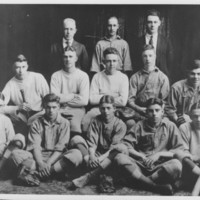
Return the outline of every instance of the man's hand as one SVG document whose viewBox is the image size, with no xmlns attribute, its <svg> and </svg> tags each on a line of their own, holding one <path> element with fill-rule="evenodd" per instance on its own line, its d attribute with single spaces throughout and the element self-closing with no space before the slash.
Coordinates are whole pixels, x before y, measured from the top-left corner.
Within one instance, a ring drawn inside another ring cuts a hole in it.
<svg viewBox="0 0 200 200">
<path fill-rule="evenodd" d="M 89 163 L 89 167 L 93 168 L 97 168 L 98 167 L 100 163 L 99 164 L 99 159 L 95 156 L 90 156 L 89 161 L 88 165 Z"/>
<path fill-rule="evenodd" d="M 25 112 L 23 111 L 28 112 L 32 110 L 31 108 L 31 105 L 27 103 L 22 103 L 22 104 L 18 106 L 18 110 L 21 112 Z"/>
<path fill-rule="evenodd" d="M 159 153 L 155 153 L 154 155 L 149 156 L 145 159 L 143 159 L 144 163 L 147 167 L 151 168 L 154 163 L 159 160 L 160 156 Z"/>
<path fill-rule="evenodd" d="M 50 176 L 50 171 L 51 165 L 48 163 L 43 162 L 43 163 L 38 164 L 39 177 L 40 176 L 42 178 Z"/>
<path fill-rule="evenodd" d="M 146 114 L 146 112 L 147 108 L 145 107 L 140 107 L 139 112 L 144 115 Z"/>
<path fill-rule="evenodd" d="M 191 158 L 195 163 L 200 163 L 200 158 L 198 156 L 192 155 Z"/>
</svg>

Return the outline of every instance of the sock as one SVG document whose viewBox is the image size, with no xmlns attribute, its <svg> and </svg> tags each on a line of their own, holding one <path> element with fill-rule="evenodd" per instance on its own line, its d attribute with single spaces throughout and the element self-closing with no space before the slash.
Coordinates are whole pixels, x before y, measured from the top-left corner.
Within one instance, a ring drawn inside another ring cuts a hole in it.
<svg viewBox="0 0 200 200">
<path fill-rule="evenodd" d="M 54 173 L 55 171 L 55 173 L 64 172 L 70 172 L 70 169 L 72 169 L 73 165 L 68 159 L 63 159 L 65 158 L 61 159 L 57 162 L 51 167 L 50 172 Z"/>
<path fill-rule="evenodd" d="M 184 158 L 182 162 L 183 162 L 183 166 L 184 164 L 188 169 L 189 170 L 193 171 L 191 172 L 197 175 L 200 175 L 200 169 L 190 158 L 186 157 L 187 158 Z"/>
<path fill-rule="evenodd" d="M 200 176 L 199 176 L 194 187 L 192 192 L 192 196 L 198 196 L 200 192 Z"/>
<path fill-rule="evenodd" d="M 171 182 L 171 177 L 164 168 L 161 168 L 159 169 L 155 172 L 149 177 L 153 182 L 158 183 L 167 183 Z"/>
</svg>

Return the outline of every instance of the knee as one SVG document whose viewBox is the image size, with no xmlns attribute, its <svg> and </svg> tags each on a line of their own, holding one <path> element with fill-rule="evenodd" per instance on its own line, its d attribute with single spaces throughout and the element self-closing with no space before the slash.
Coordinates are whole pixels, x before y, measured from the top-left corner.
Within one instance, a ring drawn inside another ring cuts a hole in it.
<svg viewBox="0 0 200 200">
<path fill-rule="evenodd" d="M 117 165 L 122 166 L 126 164 L 131 162 L 128 156 L 122 153 L 120 153 L 116 155 L 114 159 L 114 161 Z"/>
<path fill-rule="evenodd" d="M 83 159 L 82 152 L 81 154 L 80 150 L 76 149 L 72 149 L 70 150 L 69 150 L 65 156 L 65 158 L 66 158 L 76 167 L 78 166 L 82 163 Z"/>
<path fill-rule="evenodd" d="M 77 135 L 73 137 L 70 141 L 70 147 L 73 148 L 77 147 L 78 144 L 82 144 L 83 145 L 87 148 L 87 144 L 84 138 L 79 135 Z"/>
<path fill-rule="evenodd" d="M 81 133 L 81 122 L 73 118 L 72 119 L 70 122 L 70 125 L 71 131 L 77 132 Z"/>
<path fill-rule="evenodd" d="M 178 151 L 174 154 L 174 158 L 180 160 L 178 161 L 183 162 L 184 158 L 190 157 L 191 156 L 183 151 Z"/>
<path fill-rule="evenodd" d="M 11 154 L 11 157 L 10 157 L 12 161 L 17 165 L 15 166 L 19 166 L 24 160 L 26 160 L 29 156 L 25 155 L 28 153 L 30 153 L 25 151 L 26 150 L 17 149 L 15 150 L 13 150 Z M 31 154 L 30 156 L 31 157 Z"/>
<path fill-rule="evenodd" d="M 12 146 L 12 148 L 15 147 L 20 149 L 24 149 L 25 147 L 25 137 L 21 134 L 19 133 L 15 135 L 13 139 L 9 145 L 10 146 Z"/>
<path fill-rule="evenodd" d="M 136 123 L 135 120 L 131 119 L 126 121 L 127 131 L 128 131 L 133 127 L 134 127 Z"/>
<path fill-rule="evenodd" d="M 170 165 L 171 166 L 167 167 L 167 170 L 172 179 L 174 179 L 174 180 L 181 177 L 182 171 L 182 166 L 181 162 L 177 159 L 173 159 L 170 161 Z"/>
</svg>

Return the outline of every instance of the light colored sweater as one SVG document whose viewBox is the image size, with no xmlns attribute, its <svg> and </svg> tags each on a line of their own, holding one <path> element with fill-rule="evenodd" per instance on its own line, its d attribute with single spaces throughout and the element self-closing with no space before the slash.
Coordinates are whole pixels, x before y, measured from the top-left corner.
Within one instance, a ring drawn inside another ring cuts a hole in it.
<svg viewBox="0 0 200 200">
<path fill-rule="evenodd" d="M 28 73 L 27 77 L 23 80 L 19 80 L 15 77 L 14 77 L 8 81 L 4 88 L 2 92 L 5 98 L 4 102 L 7 104 L 10 102 L 11 105 L 19 105 L 23 103 L 23 99 L 20 90 L 24 91 L 25 98 L 27 103 L 31 105 L 32 110 L 37 111 L 43 110 L 42 109 L 42 99 L 45 95 L 49 93 L 49 87 L 46 80 L 45 79 L 42 74 L 33 72 L 28 72 Z"/>
<path fill-rule="evenodd" d="M 100 100 L 102 96 L 107 95 L 112 95 L 115 99 L 116 106 L 124 106 L 127 104 L 128 96 L 129 85 L 128 78 L 126 75 L 119 71 L 115 71 L 117 72 L 113 75 L 106 75 L 105 70 L 100 72 L 99 72 L 96 74 L 94 76 L 91 83 L 90 94 L 90 103 L 93 105 L 98 105 Z"/>
<path fill-rule="evenodd" d="M 74 72 L 70 73 L 65 72 L 64 70 L 60 70 L 56 72 L 52 75 L 51 80 L 50 87 L 51 91 L 60 97 L 60 101 L 63 105 L 65 103 L 70 107 L 82 107 L 87 105 L 88 104 L 89 96 L 89 79 L 88 75 L 84 72 L 77 68 Z"/>
</svg>

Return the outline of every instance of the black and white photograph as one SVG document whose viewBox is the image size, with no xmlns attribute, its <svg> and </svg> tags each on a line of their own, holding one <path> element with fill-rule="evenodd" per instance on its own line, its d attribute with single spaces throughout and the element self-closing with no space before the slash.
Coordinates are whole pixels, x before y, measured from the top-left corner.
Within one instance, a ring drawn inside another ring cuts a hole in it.
<svg viewBox="0 0 200 200">
<path fill-rule="evenodd" d="M 87 195 L 86 198 L 99 195 L 106 196 L 150 196 L 200 196 L 200 5 L 190 4 L 133 4 L 102 4 L 98 2 L 94 4 L 59 4 L 55 3 L 45 4 L 0 4 L 0 197 L 7 194 L 20 195 L 45 195 L 57 195 L 63 197 Z"/>
</svg>

